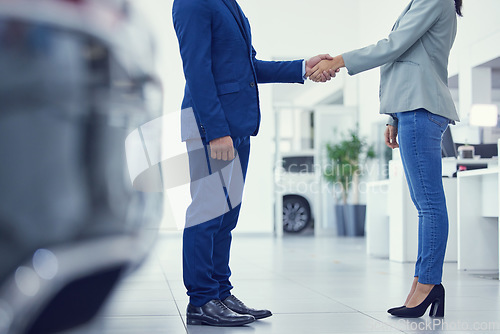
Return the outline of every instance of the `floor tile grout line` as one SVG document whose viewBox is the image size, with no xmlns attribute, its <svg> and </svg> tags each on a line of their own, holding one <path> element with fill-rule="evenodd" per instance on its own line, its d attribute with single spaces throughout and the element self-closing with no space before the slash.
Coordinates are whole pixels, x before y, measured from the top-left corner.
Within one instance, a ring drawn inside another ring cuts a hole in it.
<svg viewBox="0 0 500 334">
<path fill-rule="evenodd" d="M 388 323 L 384 322 L 383 321 L 376 318 L 362 311 L 360 311 L 358 312 L 376 321 L 388 326 L 389 327 L 394 329 L 400 332 L 405 333 L 407 333 L 406 332 Z"/>
<path fill-rule="evenodd" d="M 254 265 L 259 268 L 270 272 L 278 277 L 279 277 L 287 281 L 292 282 L 299 285 L 326 298 L 340 304 L 345 307 L 354 311 L 353 313 L 362 313 L 362 312 L 344 303 L 334 299 L 298 281 L 294 279 L 288 277 L 284 274 L 281 273 L 274 270 L 270 270 L 267 268 L 258 264 L 258 262 L 254 262 Z M 321 313 L 331 313 L 329 312 L 318 312 Z M 310 314 L 315 313 L 319 313 L 317 312 L 311 312 Z M 352 313 L 350 312 L 343 312 L 345 313 Z M 163 268 L 162 266 L 162 270 L 163 272 Z M 168 280 L 167 278 L 167 282 L 168 284 Z M 296 314 L 298 313 L 294 313 L 292 314 Z"/>
<path fill-rule="evenodd" d="M 293 282 L 297 284 L 322 296 L 327 298 L 328 299 L 340 304 L 356 312 L 360 312 L 360 311 L 344 303 L 334 299 L 327 295 L 306 285 L 305 284 L 300 282 L 293 279 L 288 279 Z"/>
<path fill-rule="evenodd" d="M 148 317 L 155 318 L 169 318 L 178 317 L 178 315 L 115 315 L 111 316 L 107 315 L 108 316 L 98 316 L 98 318 L 103 319 L 111 319 L 136 318 L 150 318 Z"/>
<path fill-rule="evenodd" d="M 348 308 L 352 310 L 356 313 L 359 313 L 369 317 L 375 320 L 380 323 L 388 326 L 389 327 L 404 333 L 404 331 L 402 331 L 395 327 L 382 321 L 371 316 L 361 311 L 342 302 L 331 297 L 300 282 L 293 279 L 288 279 L 291 281 L 305 288 L 315 292 L 322 296 L 327 298 L 328 299 L 340 304 L 343 306 Z M 343 312 L 346 313 L 348 312 Z"/>
<path fill-rule="evenodd" d="M 186 333 L 189 333 L 187 326 L 182 316 L 182 314 L 178 304 L 177 300 L 176 300 L 169 282 L 168 277 L 165 271 L 165 268 L 161 265 L 159 256 L 158 256 L 156 251 L 157 250 L 153 251 L 153 256 L 155 257 L 159 264 L 161 269 L 162 275 L 164 278 L 168 287 L 178 312 L 179 316 L 180 317 L 184 327 Z"/>
<path fill-rule="evenodd" d="M 334 289 L 331 294 L 327 289 L 321 290 L 320 287 L 306 283 L 308 279 L 293 267 L 294 262 L 288 262 L 284 265 L 277 268 L 271 266 L 272 262 L 267 262 L 259 265 L 257 262 L 252 262 L 255 257 L 249 262 L 256 268 L 262 269 L 262 275 L 272 274 L 269 279 L 297 284 L 300 287 L 305 288 L 305 292 L 310 291 L 317 295 L 310 298 L 325 298 L 325 302 L 332 301 L 349 309 L 360 315 L 367 316 L 378 323 L 381 323 L 390 330 L 395 330 L 400 333 L 408 333 L 408 329 L 393 327 L 397 325 L 388 316 L 386 320 L 382 315 L 379 316 L 372 311 L 364 307 L 359 305 L 359 301 L 346 300 L 344 295 L 337 296 Z M 459 272 L 452 277 L 452 281 L 456 290 L 462 294 L 469 288 L 480 288 L 489 289 L 496 286 L 495 284 L 480 284 L 484 281 L 473 276 L 473 280 L 468 276 Z M 179 310 L 180 303 L 185 303 L 185 299 L 175 298 L 180 289 L 171 289 L 178 286 L 179 280 L 169 280 L 168 277 L 176 277 L 178 272 L 170 272 L 170 266 L 161 266 L 163 276 L 167 281 L 171 294 L 182 319 L 182 314 Z M 372 265 L 373 268 L 383 267 L 394 278 L 406 277 L 406 267 L 396 267 L 396 272 L 391 272 L 386 266 Z M 336 275 L 336 270 L 332 268 L 329 272 L 320 271 L 314 276 L 319 278 L 318 282 L 320 286 L 324 285 L 323 280 L 321 276 L 332 277 Z M 246 260 L 248 256 L 239 256 L 237 261 Z M 499 300 L 490 295 L 487 300 L 496 301 Z M 353 274 L 350 270 L 346 276 L 347 280 Z M 469 295 L 468 294 L 474 292 L 468 292 L 466 297 L 477 297 L 473 294 Z M 279 254 L 273 259 L 278 260 L 283 256 Z M 358 263 L 358 258 L 356 265 L 363 265 L 366 261 Z M 328 313 L 352 313 L 350 312 L 325 312 Z M 154 254 L 159 257 L 163 253 L 157 252 Z M 281 313 L 279 314 L 301 314 L 300 313 Z M 381 261 L 384 265 L 387 261 Z M 292 265 L 292 271 L 288 266 Z M 307 314 L 319 314 L 317 312 Z M 245 279 L 245 274 L 241 277 Z M 350 285 L 355 287 L 355 283 Z M 321 263 L 325 262 L 322 259 Z M 378 313 L 383 313 L 377 310 Z M 258 285 L 260 283 L 254 282 Z M 285 268 L 282 270 L 278 269 Z"/>
<path fill-rule="evenodd" d="M 368 317 L 378 322 L 398 331 L 398 332 L 405 333 L 405 332 L 393 326 L 371 316 L 344 303 L 318 291 L 296 280 L 289 278 L 286 279 L 302 287 L 310 290 L 322 296 L 354 311 L 355 312 L 313 312 L 303 313 L 305 312 L 299 313 L 282 313 L 285 314 L 327 314 L 331 313 L 332 314 L 347 313 L 349 314 L 354 313 L 358 313 Z M 280 276 L 282 275 L 278 274 L 276 275 Z"/>
<path fill-rule="evenodd" d="M 354 311 L 353 313 L 358 313 L 368 317 L 376 321 L 377 322 L 395 330 L 402 333 L 406 333 L 406 332 L 390 324 L 376 318 L 366 313 L 348 305 L 325 294 L 301 282 L 291 278 L 286 277 L 284 274 L 280 274 L 271 270 L 272 273 L 278 276 L 284 276 L 287 280 L 297 284 L 302 287 L 310 290 L 326 298 L 342 305 Z M 321 314 L 330 313 L 338 313 L 336 312 L 312 312 L 307 314 L 312 314 L 323 313 Z M 349 312 L 337 312 L 340 313 L 351 313 Z M 262 267 L 261 267 L 261 269 L 267 269 Z M 293 314 L 297 314 L 299 313 L 290 313 Z M 301 315 L 305 313 L 300 313 Z"/>
</svg>

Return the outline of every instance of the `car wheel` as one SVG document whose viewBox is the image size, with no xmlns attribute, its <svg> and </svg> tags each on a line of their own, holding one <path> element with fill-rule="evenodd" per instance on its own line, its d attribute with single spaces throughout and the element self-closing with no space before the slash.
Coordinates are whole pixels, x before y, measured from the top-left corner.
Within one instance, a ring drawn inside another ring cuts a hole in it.
<svg viewBox="0 0 500 334">
<path fill-rule="evenodd" d="M 311 215 L 309 206 L 306 200 L 302 198 L 298 197 L 287 197 L 283 199 L 283 229 L 285 232 L 296 233 L 303 231 L 309 224 Z"/>
</svg>

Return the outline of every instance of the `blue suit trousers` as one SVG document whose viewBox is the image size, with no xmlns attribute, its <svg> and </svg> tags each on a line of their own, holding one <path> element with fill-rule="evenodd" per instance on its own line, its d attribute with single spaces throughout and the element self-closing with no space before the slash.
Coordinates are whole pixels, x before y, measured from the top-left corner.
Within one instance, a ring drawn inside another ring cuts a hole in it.
<svg viewBox="0 0 500 334">
<path fill-rule="evenodd" d="M 199 307 L 214 299 L 222 300 L 229 296 L 232 287 L 230 280 L 231 271 L 229 265 L 230 251 L 232 236 L 231 232 L 236 226 L 241 205 L 241 200 L 248 164 L 250 148 L 250 138 L 246 136 L 233 138 L 234 145 L 237 157 L 230 162 L 210 159 L 210 148 L 204 138 L 197 142 L 189 140 L 186 143 L 188 150 L 191 180 L 191 192 L 192 202 L 187 210 L 186 219 L 186 225 L 183 235 L 183 275 L 184 283 L 192 305 Z"/>
</svg>

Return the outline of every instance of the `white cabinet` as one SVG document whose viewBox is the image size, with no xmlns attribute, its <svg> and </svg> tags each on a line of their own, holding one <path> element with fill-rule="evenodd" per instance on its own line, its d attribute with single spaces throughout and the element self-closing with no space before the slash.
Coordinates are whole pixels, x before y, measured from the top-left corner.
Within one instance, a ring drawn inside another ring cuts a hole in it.
<svg viewBox="0 0 500 334">
<path fill-rule="evenodd" d="M 460 172 L 458 178 L 458 270 L 499 270 L 499 242 L 500 238 L 499 229 L 499 180 L 500 168 L 491 168 Z"/>
</svg>

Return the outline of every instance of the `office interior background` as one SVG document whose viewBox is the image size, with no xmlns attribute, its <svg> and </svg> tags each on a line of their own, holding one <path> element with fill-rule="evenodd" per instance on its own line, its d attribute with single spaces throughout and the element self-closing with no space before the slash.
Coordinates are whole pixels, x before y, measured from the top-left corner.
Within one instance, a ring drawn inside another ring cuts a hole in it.
<svg viewBox="0 0 500 334">
<path fill-rule="evenodd" d="M 464 0 L 463 18 L 458 18 L 458 33 L 449 62 L 449 86 L 462 121 L 451 127 L 452 145 L 474 145 L 476 149 L 472 156 L 462 159 L 461 152 L 449 151 L 443 159 L 443 177 L 450 219 L 450 235 L 444 270 L 444 283 L 447 288 L 447 317 L 435 323 L 427 315 L 417 320 L 398 320 L 387 314 L 385 309 L 402 304 L 411 283 L 416 247 L 416 212 L 409 198 L 397 151 L 391 152 L 385 147 L 383 138 L 387 117 L 379 114 L 379 70 L 375 69 L 350 77 L 344 68 L 332 81 L 322 83 L 259 85 L 262 119 L 259 135 L 252 139 L 252 149 L 240 219 L 235 231 L 231 263 L 236 295 L 250 306 L 271 308 L 274 316 L 240 328 L 220 328 L 185 325 L 185 311 L 188 301 L 182 281 L 182 218 L 187 203 L 163 188 L 163 214 L 159 227 L 150 229 L 156 239 L 153 248 L 141 249 L 148 254 L 142 265 L 128 270 L 93 320 L 76 328 L 59 332 L 64 334 L 123 333 L 337 333 L 500 332 L 499 233 L 499 176 L 498 162 L 500 90 L 500 2 L 496 0 Z M 407 4 L 408 0 L 272 0 L 238 0 L 251 24 L 254 45 L 259 59 L 268 60 L 306 59 L 317 54 L 328 53 L 332 56 L 374 43 L 388 35 L 395 20 Z M 325 144 L 337 142 L 353 128 L 373 149 L 377 157 L 368 161 L 360 179 L 358 194 L 351 194 L 347 202 L 366 205 L 366 217 L 361 233 L 347 233 L 338 226 L 337 199 L 320 171 L 326 163 Z M 171 15 L 172 1 L 132 0 L 152 32 L 155 46 L 155 69 L 164 95 L 162 112 L 169 128 L 174 127 L 184 92 L 184 75 Z M 310 210 L 306 228 L 297 233 L 283 231 L 283 213 L 287 206 L 285 198 L 291 194 L 304 197 Z M 23 328 L 22 320 L 10 313 L 5 303 L 0 302 L 0 334 L 20 334 L 8 328 L 9 321 Z M 290 173 L 282 168 L 287 160 L 306 165 L 306 173 Z M 178 145 L 176 137 L 167 132 L 163 134 L 163 145 Z M 99 244 L 91 255 L 96 261 L 108 249 Z M 122 240 L 116 244 L 116 258 L 125 257 L 118 251 L 129 244 Z M 0 285 L 0 301 L 12 295 Z M 82 267 L 93 262 L 81 260 Z"/>
<path fill-rule="evenodd" d="M 319 257 L 318 265 L 328 266 L 327 261 L 346 261 L 361 271 L 372 264 L 358 261 L 355 256 L 375 260 L 377 270 L 411 276 L 412 262 L 416 255 L 416 214 L 405 187 L 398 152 L 388 152 L 382 139 L 387 117 L 379 114 L 379 68 L 351 77 L 343 70 L 336 78 L 325 84 L 307 82 L 303 85 L 260 85 L 262 123 L 259 135 L 253 139 L 250 164 L 239 223 L 234 232 L 236 246 L 244 253 L 271 242 L 270 251 L 280 255 L 260 255 L 272 259 L 255 261 L 257 269 L 239 267 L 234 270 L 237 281 L 238 269 L 245 273 L 241 278 L 255 279 L 255 271 L 267 279 L 267 270 L 273 268 L 286 277 L 283 287 L 297 283 L 310 287 L 319 280 L 318 289 L 330 290 L 332 298 L 362 313 L 366 313 L 383 322 L 382 327 L 345 325 L 340 316 L 321 316 L 314 312 L 322 312 L 313 306 L 310 314 L 302 308 L 284 308 L 280 324 L 274 327 L 256 326 L 255 331 L 286 333 L 305 331 L 317 333 L 391 331 L 393 326 L 399 331 L 430 330 L 420 323 L 394 325 L 377 305 L 377 300 L 384 299 L 371 288 L 351 287 L 331 276 L 348 277 L 357 283 L 384 282 L 382 290 L 391 289 L 394 280 L 351 272 L 324 272 L 303 263 Z M 487 331 L 500 331 L 494 324 L 500 321 L 497 311 L 481 313 L 486 304 L 478 305 L 476 299 L 485 300 L 492 310 L 497 310 L 500 302 L 498 279 L 498 209 L 497 143 L 500 136 L 497 111 L 490 122 L 483 105 L 500 107 L 500 24 L 497 17 L 500 12 L 500 3 L 493 0 L 464 2 L 464 17 L 458 19 L 458 32 L 449 62 L 449 86 L 462 121 L 450 128 L 454 143 L 469 144 L 478 146 L 477 156 L 464 169 L 473 169 L 475 165 L 493 168 L 494 175 L 464 177 L 459 190 L 456 177 L 443 178 L 448 200 L 451 229 L 445 267 L 445 278 L 458 283 L 457 298 L 447 305 L 452 310 L 458 310 L 450 320 L 453 325 L 431 327 L 432 331 L 449 330 L 473 332 L 473 325 L 460 327 L 460 319 L 470 324 L 480 322 L 484 332 L 485 322 L 490 322 Z M 374 43 L 387 36 L 394 22 L 408 2 L 399 0 L 359 1 L 242 1 L 240 5 L 252 25 L 253 43 L 259 59 L 282 60 L 306 58 L 321 53 L 337 54 Z M 314 164 L 320 168 L 325 162 L 325 143 L 334 143 L 356 126 L 369 145 L 373 145 L 377 157 L 369 163 L 361 181 L 359 203 L 367 205 L 365 235 L 361 238 L 339 238 L 336 223 L 335 200 L 319 170 L 299 181 L 310 185 L 298 190 L 311 203 L 314 225 L 297 234 L 283 232 L 283 197 L 290 189 L 283 185 L 289 176 L 279 172 L 284 158 L 298 156 L 313 156 Z M 156 0 L 142 3 L 159 35 L 160 56 L 159 68 L 165 79 L 165 112 L 177 112 L 183 91 L 183 76 L 176 38 L 171 27 L 171 18 L 155 7 Z M 282 290 L 273 285 L 251 279 L 251 283 L 283 303 L 296 303 L 267 290 Z M 453 154 L 448 151 L 444 164 L 447 175 L 452 177 L 458 163 Z M 169 200 L 167 193 L 165 219 L 162 226 L 165 231 L 176 230 L 168 211 Z M 252 299 L 253 291 L 243 296 L 266 306 L 265 295 Z M 357 296 L 351 299 L 330 285 L 337 285 Z M 333 319 L 330 325 L 315 327 L 313 318 L 328 322 Z M 287 257 L 291 258 L 283 266 L 276 263 Z M 298 319 L 309 319 L 304 322 L 291 318 L 295 311 Z M 233 263 L 244 257 L 239 255 L 233 255 Z M 480 147 L 484 147 L 483 158 L 479 160 Z M 462 311 L 466 309 L 472 311 L 467 318 Z M 466 306 L 456 299 L 470 300 Z M 363 293 L 372 301 L 362 300 Z M 262 262 L 266 273 L 260 273 Z M 352 257 L 339 255 L 352 252 Z M 282 321 L 290 324 L 280 327 Z"/>
<path fill-rule="evenodd" d="M 325 84 L 316 84 L 309 81 L 304 85 L 263 85 L 259 86 L 262 114 L 262 122 L 259 135 L 252 139 L 252 151 L 240 222 L 236 233 L 270 233 L 274 232 L 275 208 L 275 182 L 276 146 L 280 155 L 309 149 L 319 156 L 324 153 L 324 144 L 358 125 L 360 134 L 376 147 L 379 159 L 383 159 L 383 134 L 387 117 L 379 114 L 379 68 L 351 77 L 343 70 L 336 78 Z M 305 3 L 298 1 L 280 1 L 264 2 L 238 1 L 252 25 L 253 43 L 259 59 L 284 60 L 307 58 L 320 53 L 328 53 L 334 55 L 374 43 L 388 35 L 395 20 L 406 5 L 407 1 L 393 0 L 369 1 L 316 1 Z M 466 1 L 464 5 L 465 17 L 459 18 L 458 34 L 451 54 L 449 66 L 449 85 L 462 121 L 451 127 L 454 142 L 471 144 L 490 143 L 496 144 L 499 135 L 496 127 L 479 127 L 470 125 L 470 112 L 473 104 L 500 104 L 500 63 L 499 24 L 496 19 L 500 4 L 494 0 Z M 171 3 L 148 0 L 140 3 L 157 35 L 158 51 L 158 69 L 162 78 L 166 95 L 164 113 L 178 112 L 184 89 L 184 76 L 175 33 L 172 28 Z M 384 171 L 371 169 L 367 181 L 384 179 Z M 320 226 L 328 223 L 328 212 L 324 212 L 319 220 Z M 165 219 L 163 227 L 169 228 L 169 219 Z M 311 121 L 315 112 L 318 124 Z M 275 123 L 279 114 L 279 124 Z"/>
</svg>

